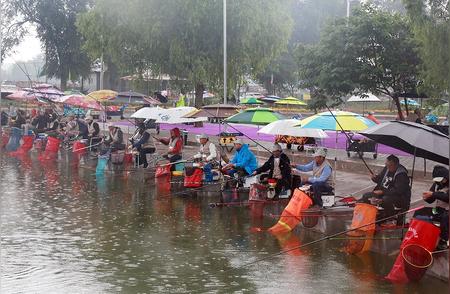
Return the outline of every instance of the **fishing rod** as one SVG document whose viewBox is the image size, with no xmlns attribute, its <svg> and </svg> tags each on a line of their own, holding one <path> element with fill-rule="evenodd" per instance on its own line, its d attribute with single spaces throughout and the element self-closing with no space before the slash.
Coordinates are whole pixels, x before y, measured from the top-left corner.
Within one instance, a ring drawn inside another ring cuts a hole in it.
<svg viewBox="0 0 450 294">
<path fill-rule="evenodd" d="M 352 142 L 356 142 L 350 138 L 350 137 L 345 131 L 340 123 L 337 119 L 333 112 L 332 112 L 328 106 L 328 105 L 325 104 L 326 107 L 336 122 L 339 126 L 341 130 L 342 134 L 343 132 L 346 137 L 347 137 L 348 141 L 354 143 Z M 361 153 L 362 152 L 357 152 L 357 153 L 367 169 L 368 169 L 372 176 L 375 175 L 368 165 L 364 158 L 363 157 Z"/>
<path fill-rule="evenodd" d="M 236 181 L 236 178 L 231 178 L 224 181 L 219 181 L 212 183 L 207 184 L 197 188 L 189 188 L 185 190 L 187 191 L 182 191 L 171 193 L 166 194 L 164 195 L 160 195 L 163 197 L 172 195 L 173 196 L 194 192 L 198 191 L 202 189 L 206 186 L 206 187 L 225 184 L 232 181 Z M 243 177 L 245 178 L 249 177 L 247 176 L 248 177 Z"/>
<path fill-rule="evenodd" d="M 296 250 L 324 241 L 355 231 L 359 230 L 362 228 L 374 225 L 397 217 L 423 208 L 423 205 L 416 208 L 411 209 L 404 212 L 401 212 L 397 214 L 377 220 L 376 221 L 353 228 L 346 230 L 317 239 L 307 243 L 284 250 L 266 257 L 258 259 L 252 262 L 247 263 L 234 269 L 235 270 L 243 268 L 260 262 L 265 260 L 270 259 L 283 254 Z M 231 270 L 226 271 L 232 271 Z"/>
</svg>

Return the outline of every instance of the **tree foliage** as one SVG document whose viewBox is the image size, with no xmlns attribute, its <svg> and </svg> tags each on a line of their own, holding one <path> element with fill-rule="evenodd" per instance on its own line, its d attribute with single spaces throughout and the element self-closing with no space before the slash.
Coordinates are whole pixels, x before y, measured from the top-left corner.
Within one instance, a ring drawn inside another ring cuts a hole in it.
<svg viewBox="0 0 450 294">
<path fill-rule="evenodd" d="M 423 60 L 421 67 L 421 73 L 427 90 L 438 96 L 445 92 L 450 93 L 450 1 L 446 0 L 404 0 L 411 20 L 414 25 L 415 36 L 420 45 L 420 55 Z"/>
<path fill-rule="evenodd" d="M 340 98 L 351 93 L 358 94 L 369 92 L 384 94 L 393 98 L 396 104 L 400 116 L 402 116 L 399 102 L 399 98 L 407 93 L 415 93 L 420 82 L 418 78 L 418 67 L 420 63 L 416 48 L 417 47 L 407 20 L 399 14 L 382 11 L 372 6 L 363 5 L 360 9 L 353 10 L 351 18 L 337 20 L 329 25 L 324 31 L 320 42 L 314 45 L 299 47 L 297 55 L 300 66 L 300 76 L 305 86 L 315 88 L 314 92 L 320 93 L 322 98 L 313 102 L 315 107 L 322 107 L 327 101 L 324 97 L 339 101 Z"/>
<path fill-rule="evenodd" d="M 128 2 L 113 0 L 99 0 L 93 9 L 79 18 L 78 26 L 85 39 L 85 48 L 92 57 L 106 54 L 111 57 L 113 62 L 120 64 L 122 71 L 143 74 L 150 69 L 154 74 L 165 73 L 189 80 L 196 89 L 197 98 L 201 96 L 205 86 L 219 92 L 222 88 L 222 70 L 223 50 L 222 1 L 216 0 L 205 1 L 201 0 L 139 0 Z M 227 2 L 227 33 L 228 79 L 229 89 L 233 89 L 244 74 L 255 74 L 261 71 L 286 48 L 292 25 L 287 4 L 289 0 L 276 1 L 264 0 L 235 0 Z M 108 28 L 99 30 L 106 23 Z M 196 106 L 202 101 L 196 98 Z"/>
<path fill-rule="evenodd" d="M 22 20 L 17 16 L 15 9 L 11 2 L 6 0 L 0 0 L 0 11 L 1 15 L 0 19 L 1 41 L 0 39 L 1 45 L 0 60 L 2 60 L 7 56 L 13 51 L 14 46 L 18 45 L 20 41 L 24 35 L 27 31 Z"/>
<path fill-rule="evenodd" d="M 90 62 L 87 56 L 81 49 L 81 39 L 76 27 L 75 23 L 78 13 L 85 11 L 88 7 L 89 0 L 11 0 L 11 5 L 22 19 L 21 23 L 30 23 L 36 26 L 38 36 L 42 43 L 46 61 L 43 71 L 46 76 L 60 78 L 61 82 L 61 88 L 65 89 L 67 81 L 70 78 L 74 80 L 81 76 L 88 76 L 90 69 Z"/>
</svg>

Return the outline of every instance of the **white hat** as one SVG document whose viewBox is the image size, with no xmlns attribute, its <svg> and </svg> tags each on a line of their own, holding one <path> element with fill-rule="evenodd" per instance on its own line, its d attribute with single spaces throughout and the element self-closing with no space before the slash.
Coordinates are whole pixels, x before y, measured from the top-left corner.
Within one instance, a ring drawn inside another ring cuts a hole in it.
<svg viewBox="0 0 450 294">
<path fill-rule="evenodd" d="M 87 120 L 91 120 L 92 122 L 93 118 L 92 116 L 88 116 L 84 119 Z"/>
<path fill-rule="evenodd" d="M 369 115 L 373 115 L 376 114 L 372 111 L 369 111 L 368 113 Z"/>
<path fill-rule="evenodd" d="M 203 133 L 204 134 L 200 134 L 198 138 L 201 139 L 209 139 L 209 136 L 208 135 Z"/>
<path fill-rule="evenodd" d="M 315 157 L 317 156 L 326 157 L 327 153 L 327 149 L 325 148 L 317 148 L 313 155 Z"/>
<path fill-rule="evenodd" d="M 241 144 L 242 146 L 243 143 L 241 139 L 239 138 L 238 138 L 232 142 L 234 143 L 232 144 Z"/>
<path fill-rule="evenodd" d="M 112 122 L 110 122 L 107 124 L 108 128 L 111 127 L 115 127 L 115 124 Z"/>
<path fill-rule="evenodd" d="M 272 152 L 277 151 L 282 151 L 282 150 L 281 146 L 277 143 L 275 143 L 272 148 Z"/>
</svg>

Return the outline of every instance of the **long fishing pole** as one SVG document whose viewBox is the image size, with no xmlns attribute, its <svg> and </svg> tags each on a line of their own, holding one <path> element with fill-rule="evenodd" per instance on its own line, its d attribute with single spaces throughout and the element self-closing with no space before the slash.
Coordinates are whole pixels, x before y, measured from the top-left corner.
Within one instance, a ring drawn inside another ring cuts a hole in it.
<svg viewBox="0 0 450 294">
<path fill-rule="evenodd" d="M 325 105 L 328 110 L 336 122 L 339 126 L 341 130 L 342 134 L 343 132 L 345 136 L 346 136 L 349 141 L 350 142 L 354 142 L 345 131 L 340 123 L 337 119 L 333 112 L 332 112 L 328 106 L 329 105 Z M 357 152 L 357 153 L 367 169 L 368 169 L 372 176 L 373 175 L 374 175 L 373 171 L 370 168 L 360 152 Z"/>
<path fill-rule="evenodd" d="M 418 210 L 423 208 L 425 206 L 419 206 L 419 207 L 411 209 L 407 211 L 403 212 L 387 217 L 383 218 L 379 220 L 350 229 L 326 236 L 304 244 L 287 249 L 263 258 L 258 259 L 252 262 L 247 263 L 234 269 L 235 270 L 243 268 L 260 262 L 269 259 L 273 258 L 280 255 L 312 245 L 317 243 L 331 239 L 350 232 L 358 230 L 365 227 L 371 226 L 402 215 Z M 231 271 L 231 269 L 230 269 L 226 271 Z"/>
</svg>

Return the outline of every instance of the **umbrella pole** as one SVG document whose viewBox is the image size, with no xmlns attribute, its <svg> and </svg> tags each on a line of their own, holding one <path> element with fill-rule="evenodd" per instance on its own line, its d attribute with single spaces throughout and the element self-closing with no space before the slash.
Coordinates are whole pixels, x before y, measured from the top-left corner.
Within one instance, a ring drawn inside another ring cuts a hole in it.
<svg viewBox="0 0 450 294">
<path fill-rule="evenodd" d="M 416 148 L 414 148 L 414 153 L 413 164 L 411 176 L 411 180 L 410 187 L 412 188 L 414 177 L 415 164 L 416 156 Z"/>
</svg>

